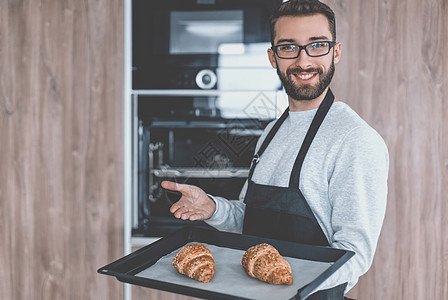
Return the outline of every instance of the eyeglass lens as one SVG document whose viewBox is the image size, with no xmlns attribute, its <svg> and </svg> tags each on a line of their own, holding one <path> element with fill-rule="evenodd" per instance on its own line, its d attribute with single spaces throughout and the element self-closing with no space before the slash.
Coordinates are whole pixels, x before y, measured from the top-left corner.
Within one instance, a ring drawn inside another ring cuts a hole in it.
<svg viewBox="0 0 448 300">
<path fill-rule="evenodd" d="M 281 58 L 294 58 L 298 57 L 301 49 L 305 49 L 308 55 L 312 57 L 321 56 L 328 54 L 331 47 L 331 42 L 314 42 L 304 46 L 300 46 L 295 44 L 290 44 L 280 45 L 276 46 L 277 51 L 277 55 Z"/>
</svg>

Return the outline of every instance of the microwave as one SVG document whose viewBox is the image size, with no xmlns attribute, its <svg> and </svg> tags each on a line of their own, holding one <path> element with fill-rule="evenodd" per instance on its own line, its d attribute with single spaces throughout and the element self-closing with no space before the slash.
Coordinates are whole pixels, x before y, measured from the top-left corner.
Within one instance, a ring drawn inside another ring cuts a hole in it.
<svg viewBox="0 0 448 300">
<path fill-rule="evenodd" d="M 171 90 L 175 89 L 190 90 L 281 90 L 281 84 L 267 57 L 267 50 L 270 46 L 269 18 L 276 7 L 281 4 L 282 0 L 174 0 L 168 1 L 132 0 L 132 89 L 137 90 Z"/>
</svg>

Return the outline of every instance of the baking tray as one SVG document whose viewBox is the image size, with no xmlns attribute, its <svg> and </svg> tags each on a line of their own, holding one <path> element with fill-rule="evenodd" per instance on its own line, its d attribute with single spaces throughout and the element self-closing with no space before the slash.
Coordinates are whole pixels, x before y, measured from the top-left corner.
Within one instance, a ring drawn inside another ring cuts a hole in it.
<svg viewBox="0 0 448 300">
<path fill-rule="evenodd" d="M 185 227 L 99 269 L 98 273 L 106 275 L 115 276 L 119 281 L 132 284 L 205 299 L 271 299 L 274 295 L 276 299 L 305 299 L 323 282 L 353 256 L 355 252 L 320 246 L 314 246 L 247 235 L 230 233 L 200 228 Z M 271 285 L 250 277 L 245 272 L 241 265 L 241 257 L 248 248 L 259 243 L 268 243 L 274 246 L 292 266 L 294 281 L 292 286 L 282 285 Z M 217 272 L 209 283 L 202 283 L 180 274 L 170 264 L 173 257 L 181 247 L 192 242 L 204 243 L 213 253 Z"/>
</svg>

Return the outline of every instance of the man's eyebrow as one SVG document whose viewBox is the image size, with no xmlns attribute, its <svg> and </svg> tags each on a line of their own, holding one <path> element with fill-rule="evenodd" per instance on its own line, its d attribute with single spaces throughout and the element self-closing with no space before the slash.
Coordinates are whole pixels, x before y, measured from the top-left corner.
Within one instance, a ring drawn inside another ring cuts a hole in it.
<svg viewBox="0 0 448 300">
<path fill-rule="evenodd" d="M 326 40 L 332 40 L 326 36 L 322 35 L 323 36 L 317 36 L 311 37 L 310 36 L 309 41 L 313 41 Z"/>
<path fill-rule="evenodd" d="M 331 39 L 324 35 L 320 36 L 314 36 L 309 38 L 308 40 L 311 42 L 315 41 L 319 41 L 326 40 L 324 41 L 331 40 Z M 295 43 L 297 42 L 293 39 L 285 38 L 281 39 L 280 38 L 277 42 L 277 44 L 288 43 Z"/>
<path fill-rule="evenodd" d="M 295 43 L 295 40 L 293 39 L 279 39 L 277 42 L 277 44 L 286 43 Z"/>
</svg>

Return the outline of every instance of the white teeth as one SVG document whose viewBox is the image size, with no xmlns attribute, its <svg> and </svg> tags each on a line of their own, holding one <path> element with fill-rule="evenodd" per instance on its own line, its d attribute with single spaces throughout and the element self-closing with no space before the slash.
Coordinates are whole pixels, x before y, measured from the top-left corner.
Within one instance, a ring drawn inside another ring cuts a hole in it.
<svg viewBox="0 0 448 300">
<path fill-rule="evenodd" d="M 310 74 L 306 74 L 308 75 L 298 75 L 299 78 L 305 80 L 309 79 L 314 75 Z"/>
</svg>

